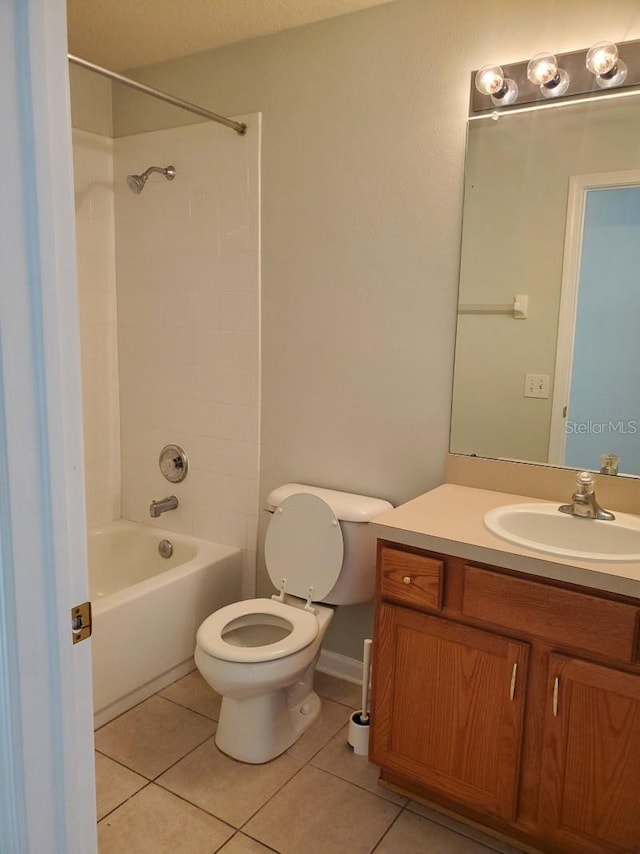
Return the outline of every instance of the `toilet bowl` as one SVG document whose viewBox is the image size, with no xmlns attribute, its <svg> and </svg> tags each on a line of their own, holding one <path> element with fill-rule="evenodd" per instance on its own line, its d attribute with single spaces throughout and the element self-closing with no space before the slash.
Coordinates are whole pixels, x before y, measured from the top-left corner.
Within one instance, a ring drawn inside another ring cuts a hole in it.
<svg viewBox="0 0 640 854">
<path fill-rule="evenodd" d="M 287 603 L 266 599 L 247 600 L 221 609 L 206 619 L 197 632 L 195 663 L 202 676 L 223 698 L 215 740 L 219 749 L 238 760 L 255 764 L 266 762 L 288 749 L 317 718 L 320 712 L 320 701 L 313 689 L 313 675 L 325 633 L 333 614 L 332 607 L 315 606 L 316 614 L 304 609 L 305 601 L 290 598 Z"/>
<path fill-rule="evenodd" d="M 298 484 L 287 484 L 268 495 L 267 508 L 272 514 L 265 541 L 265 562 L 271 579 L 280 592 L 276 597 L 246 600 L 224 607 L 204 620 L 196 635 L 195 665 L 209 685 L 223 697 L 215 740 L 219 749 L 237 760 L 255 764 L 264 763 L 284 752 L 314 723 L 320 712 L 320 701 L 313 689 L 313 676 L 328 625 L 333 615 L 333 606 L 365 602 L 373 598 L 375 570 L 375 540 L 364 523 L 392 507 L 387 501 Z"/>
</svg>

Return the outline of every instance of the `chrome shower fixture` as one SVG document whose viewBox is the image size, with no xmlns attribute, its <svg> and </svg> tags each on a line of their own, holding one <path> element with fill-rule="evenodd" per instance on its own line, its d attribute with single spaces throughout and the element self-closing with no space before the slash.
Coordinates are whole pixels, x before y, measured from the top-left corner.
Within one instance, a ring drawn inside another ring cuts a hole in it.
<svg viewBox="0 0 640 854">
<path fill-rule="evenodd" d="M 176 175 L 176 170 L 172 165 L 165 168 L 154 166 L 150 167 L 140 175 L 127 175 L 127 184 L 130 190 L 136 194 L 140 194 L 144 188 L 146 182 L 151 174 L 155 172 L 162 174 L 168 180 L 173 180 Z"/>
</svg>

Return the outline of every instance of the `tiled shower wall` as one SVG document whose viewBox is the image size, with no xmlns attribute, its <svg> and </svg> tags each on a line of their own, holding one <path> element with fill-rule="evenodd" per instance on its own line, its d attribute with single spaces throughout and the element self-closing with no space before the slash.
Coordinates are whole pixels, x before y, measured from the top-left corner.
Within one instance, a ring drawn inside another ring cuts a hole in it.
<svg viewBox="0 0 640 854">
<path fill-rule="evenodd" d="M 97 527 L 121 516 L 120 441 L 116 299 L 115 248 L 113 184 L 113 141 L 109 138 L 75 129 L 73 136 L 75 200 L 84 420 L 86 513 L 89 528 Z"/>
<path fill-rule="evenodd" d="M 253 594 L 257 533 L 259 457 L 259 222 L 260 116 L 255 114 L 240 118 L 250 126 L 246 137 L 211 122 L 115 139 L 115 167 L 116 252 L 122 461 L 122 515 L 126 518 L 242 548 L 245 556 L 244 595 Z M 170 484 L 159 473 L 158 456 L 164 444 L 181 444 L 189 458 L 189 475 L 182 484 Z M 141 172 L 152 165 L 177 169 L 173 182 L 153 173 L 141 195 L 134 195 L 126 186 L 126 175 Z M 151 520 L 149 502 L 173 494 L 179 498 L 179 508 Z"/>
</svg>

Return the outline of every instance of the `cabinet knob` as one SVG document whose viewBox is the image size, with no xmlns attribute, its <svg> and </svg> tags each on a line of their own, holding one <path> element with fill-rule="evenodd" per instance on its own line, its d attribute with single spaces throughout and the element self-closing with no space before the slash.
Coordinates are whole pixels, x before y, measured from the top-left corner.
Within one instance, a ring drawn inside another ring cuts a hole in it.
<svg viewBox="0 0 640 854">
<path fill-rule="evenodd" d="M 409 585 L 410 584 L 412 579 L 411 578 L 410 576 L 404 576 L 402 580 L 405 585 Z"/>
</svg>

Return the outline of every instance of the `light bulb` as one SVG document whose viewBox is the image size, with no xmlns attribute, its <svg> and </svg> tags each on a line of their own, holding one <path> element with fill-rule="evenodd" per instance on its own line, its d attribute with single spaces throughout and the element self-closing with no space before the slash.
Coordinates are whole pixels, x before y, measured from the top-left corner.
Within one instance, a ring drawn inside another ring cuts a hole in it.
<svg viewBox="0 0 640 854">
<path fill-rule="evenodd" d="M 556 57 L 546 52 L 542 52 L 533 57 L 527 65 L 527 76 L 530 81 L 540 87 L 541 94 L 547 98 L 560 96 L 565 94 L 569 88 L 570 80 L 567 70 L 559 68 Z"/>
<path fill-rule="evenodd" d="M 586 66 L 588 70 L 597 75 L 608 73 L 615 67 L 618 56 L 617 46 L 615 44 L 602 41 L 592 46 L 589 50 L 586 57 Z"/>
<path fill-rule="evenodd" d="M 627 77 L 627 65 L 619 59 L 617 46 L 613 43 L 603 41 L 592 46 L 586 54 L 586 68 L 595 75 L 597 85 L 601 88 L 611 88 L 621 84 Z"/>
<path fill-rule="evenodd" d="M 514 102 L 518 95 L 518 88 L 516 82 L 508 78 L 505 78 L 503 69 L 499 66 L 485 65 L 476 73 L 475 80 L 476 89 L 483 94 L 489 95 L 493 104 L 497 106 L 505 106 Z"/>
<path fill-rule="evenodd" d="M 545 53 L 539 53 L 530 60 L 527 69 L 527 75 L 529 80 L 536 85 L 541 86 L 546 84 L 554 79 L 558 71 L 557 61 L 555 56 Z"/>
</svg>

